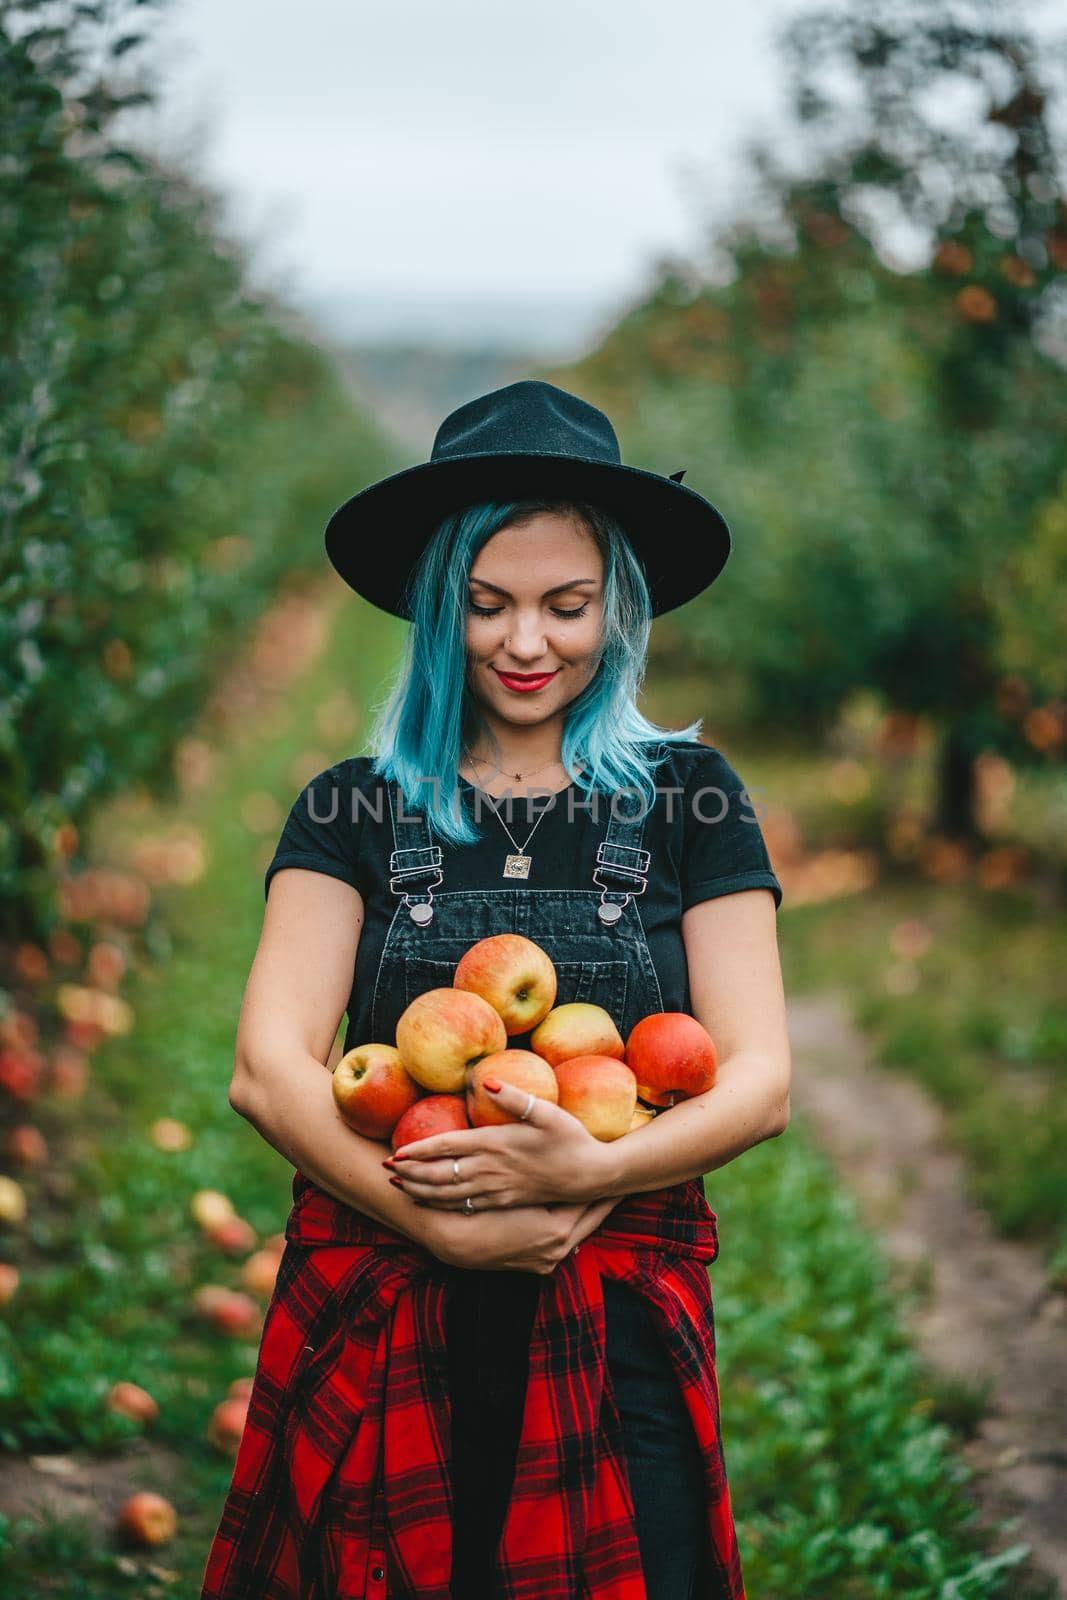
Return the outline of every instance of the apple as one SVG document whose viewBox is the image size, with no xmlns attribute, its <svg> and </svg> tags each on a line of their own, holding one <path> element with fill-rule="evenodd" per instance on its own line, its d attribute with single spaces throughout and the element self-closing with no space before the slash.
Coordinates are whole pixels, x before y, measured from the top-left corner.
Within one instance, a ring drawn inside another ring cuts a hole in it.
<svg viewBox="0 0 1067 1600">
<path fill-rule="evenodd" d="M 630 1130 L 636 1105 L 636 1080 L 629 1066 L 614 1057 L 586 1054 L 562 1062 L 555 1069 L 559 1092 L 558 1104 L 577 1118 L 593 1136 L 602 1141 L 613 1141 Z"/>
<path fill-rule="evenodd" d="M 0 1175 L 0 1221 L 19 1224 L 25 1221 L 27 1212 L 27 1203 L 24 1189 L 17 1181 L 4 1175 Z"/>
<path fill-rule="evenodd" d="M 249 1335 L 259 1326 L 261 1313 L 257 1304 L 249 1295 L 220 1285 L 209 1284 L 200 1286 L 193 1294 L 193 1303 L 197 1311 L 220 1331 L 238 1335 Z"/>
<path fill-rule="evenodd" d="M 249 1256 L 241 1267 L 240 1278 L 244 1288 L 255 1294 L 269 1296 L 274 1291 L 281 1258 L 274 1252 L 265 1248 L 261 1248 Z"/>
<path fill-rule="evenodd" d="M 507 1033 L 504 1021 L 494 1008 L 480 995 L 451 987 L 438 987 L 426 991 L 411 1001 L 399 1018 L 396 1027 L 396 1044 L 405 1067 L 415 1082 L 435 1094 L 460 1093 L 465 1090 L 467 1070 L 483 1057 L 507 1048 Z"/>
<path fill-rule="evenodd" d="M 503 1020 L 508 1036 L 524 1033 L 540 1023 L 554 1005 L 557 989 L 557 977 L 553 963 L 545 951 L 530 939 L 518 934 L 501 934 L 481 939 L 467 949 L 457 965 L 453 979 L 453 988 L 476 994 L 488 1002 Z"/>
<path fill-rule="evenodd" d="M 642 1097 L 656 1104 L 669 1104 L 703 1093 L 715 1084 L 717 1069 L 717 1051 L 711 1036 L 697 1019 L 684 1012 L 662 1012 L 652 1014 L 639 1021 L 631 1031 L 627 1040 L 625 1058 L 635 1075 Z M 671 1096 L 665 1103 L 661 1096 Z"/>
<path fill-rule="evenodd" d="M 242 1376 L 231 1381 L 227 1389 L 227 1396 L 246 1399 L 251 1396 L 255 1381 L 253 1376 Z"/>
<path fill-rule="evenodd" d="M 149 1423 L 153 1421 L 159 1416 L 160 1408 L 153 1396 L 140 1386 L 128 1381 L 120 1380 L 111 1387 L 107 1397 L 107 1404 L 109 1409 L 136 1422 Z"/>
<path fill-rule="evenodd" d="M 173 1537 L 177 1526 L 177 1514 L 172 1504 L 164 1496 L 146 1490 L 135 1493 L 122 1504 L 118 1516 L 119 1528 L 128 1538 L 139 1545 L 152 1546 L 167 1542 Z"/>
<path fill-rule="evenodd" d="M 456 1131 L 470 1126 L 463 1096 L 456 1094 L 432 1094 L 420 1098 L 400 1119 L 392 1132 L 391 1147 L 394 1151 L 405 1145 L 438 1133 Z"/>
<path fill-rule="evenodd" d="M 235 1215 L 235 1208 L 227 1196 L 218 1191 L 206 1189 L 195 1192 L 190 1202 L 190 1211 L 195 1221 L 206 1230 Z"/>
<path fill-rule="evenodd" d="M 530 1048 L 554 1067 L 563 1061 L 579 1055 L 594 1054 L 623 1059 L 625 1046 L 614 1021 L 604 1008 L 588 1002 L 568 1002 L 553 1008 L 533 1031 L 530 1040 Z"/>
<path fill-rule="evenodd" d="M 236 1457 L 246 1422 L 249 1408 L 248 1397 L 228 1396 L 216 1405 L 208 1424 L 207 1435 L 209 1442 L 224 1454 Z"/>
<path fill-rule="evenodd" d="M 645 1084 L 638 1082 L 637 1088 L 638 1100 L 650 1106 L 656 1108 L 666 1108 L 674 1103 L 674 1092 L 661 1092 Z"/>
<path fill-rule="evenodd" d="M 358 1133 L 372 1139 L 387 1140 L 400 1117 L 420 1098 L 420 1087 L 405 1069 L 399 1050 L 389 1044 L 366 1043 L 357 1046 L 344 1055 L 333 1070 L 332 1079 L 334 1100 L 344 1121 Z"/>
<path fill-rule="evenodd" d="M 559 1089 L 555 1075 L 549 1063 L 533 1052 L 522 1049 L 507 1049 L 484 1058 L 474 1066 L 468 1077 L 466 1103 L 471 1127 L 514 1122 L 517 1117 L 502 1109 L 496 1096 L 483 1086 L 487 1077 L 496 1078 L 554 1104 L 558 1102 Z"/>
<path fill-rule="evenodd" d="M 0 1306 L 9 1303 L 13 1298 L 19 1286 L 20 1276 L 18 1269 L 12 1264 L 4 1262 L 0 1264 Z"/>
<path fill-rule="evenodd" d="M 270 1236 L 266 1239 L 263 1246 L 264 1249 L 273 1253 L 280 1259 L 285 1250 L 287 1242 L 284 1232 Z"/>
<path fill-rule="evenodd" d="M 48 1148 L 46 1140 L 38 1128 L 28 1123 L 14 1125 L 8 1132 L 6 1143 L 7 1154 L 12 1161 L 22 1166 L 37 1166 L 46 1162 L 48 1157 Z"/>
<path fill-rule="evenodd" d="M 204 1229 L 206 1237 L 216 1246 L 232 1254 L 246 1254 L 255 1248 L 258 1241 L 254 1228 L 244 1219 L 237 1215 L 224 1217 Z"/>
<path fill-rule="evenodd" d="M 635 1108 L 629 1131 L 632 1132 L 654 1120 L 655 1113 L 639 1104 Z"/>
<path fill-rule="evenodd" d="M 151 1125 L 150 1134 L 153 1142 L 158 1149 L 168 1152 L 182 1151 L 190 1147 L 193 1141 L 191 1131 L 187 1125 L 179 1120 L 169 1117 L 160 1117 Z"/>
</svg>

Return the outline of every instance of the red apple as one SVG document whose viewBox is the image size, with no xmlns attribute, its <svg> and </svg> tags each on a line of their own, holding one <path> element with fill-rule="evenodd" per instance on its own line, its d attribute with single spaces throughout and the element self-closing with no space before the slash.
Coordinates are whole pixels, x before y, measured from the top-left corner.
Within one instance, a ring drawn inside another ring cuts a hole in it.
<svg viewBox="0 0 1067 1600">
<path fill-rule="evenodd" d="M 399 1050 L 388 1044 L 366 1043 L 357 1046 L 343 1056 L 334 1069 L 332 1077 L 334 1100 L 344 1121 L 360 1134 L 372 1139 L 387 1140 L 399 1119 L 420 1097 L 420 1087 L 405 1069 Z"/>
<path fill-rule="evenodd" d="M 438 1133 L 456 1131 L 470 1126 L 463 1096 L 456 1094 L 431 1094 L 421 1098 L 401 1117 L 393 1131 L 391 1145 L 394 1151 L 405 1145 Z"/>
<path fill-rule="evenodd" d="M 507 1049 L 484 1058 L 474 1066 L 468 1077 L 466 1103 L 471 1126 L 480 1126 L 514 1122 L 516 1117 L 501 1108 L 497 1096 L 484 1088 L 485 1078 L 491 1077 L 555 1104 L 558 1100 L 558 1085 L 553 1070 L 543 1058 L 531 1051 L 520 1049 Z"/>
<path fill-rule="evenodd" d="M 518 934 L 501 934 L 481 939 L 468 948 L 457 965 L 453 980 L 453 987 L 482 996 L 503 1019 L 508 1036 L 524 1033 L 540 1023 L 553 1006 L 557 990 L 557 979 L 554 964 L 544 950 L 530 939 Z"/>
<path fill-rule="evenodd" d="M 172 1504 L 162 1496 L 151 1491 L 139 1491 L 127 1499 L 121 1507 L 118 1516 L 119 1528 L 130 1540 L 140 1545 L 153 1546 L 167 1542 L 173 1537 L 177 1526 L 177 1514 Z"/>
<path fill-rule="evenodd" d="M 636 1105 L 636 1081 L 630 1068 L 614 1057 L 586 1054 L 561 1063 L 554 1069 L 559 1089 L 559 1105 L 577 1118 L 593 1136 L 603 1141 L 613 1141 L 630 1130 Z"/>
<path fill-rule="evenodd" d="M 160 1408 L 153 1396 L 140 1386 L 128 1381 L 121 1380 L 112 1385 L 107 1397 L 107 1405 L 111 1410 L 136 1422 L 149 1423 L 153 1421 L 159 1416 Z"/>
<path fill-rule="evenodd" d="M 414 1081 L 434 1094 L 461 1093 L 465 1090 L 467 1070 L 484 1056 L 507 1048 L 507 1033 L 503 1020 L 493 1007 L 479 995 L 454 988 L 437 987 L 416 996 L 399 1017 L 396 1028 L 396 1044 L 405 1067 Z"/>
<path fill-rule="evenodd" d="M 216 1404 L 207 1428 L 207 1437 L 212 1445 L 226 1455 L 236 1457 L 246 1423 L 250 1400 L 246 1397 L 229 1396 Z"/>
<path fill-rule="evenodd" d="M 285 1250 L 287 1242 L 284 1232 L 270 1236 L 266 1239 L 263 1246 L 264 1249 L 271 1252 L 280 1258 Z"/>
<path fill-rule="evenodd" d="M 253 1227 L 244 1219 L 237 1215 L 224 1217 L 203 1229 L 206 1236 L 213 1244 L 229 1253 L 237 1255 L 245 1254 L 254 1249 L 257 1243 L 257 1236 Z"/>
<path fill-rule="evenodd" d="M 22 1166 L 38 1166 L 46 1162 L 48 1157 L 48 1147 L 44 1136 L 36 1126 L 26 1123 L 14 1125 L 8 1132 L 6 1143 L 7 1154 L 12 1161 Z"/>
<path fill-rule="evenodd" d="M 588 1002 L 568 1002 L 553 1008 L 531 1034 L 530 1048 L 553 1066 L 579 1055 L 593 1054 L 623 1059 L 625 1046 L 614 1021 L 604 1008 Z"/>
<path fill-rule="evenodd" d="M 200 1286 L 194 1293 L 193 1302 L 198 1312 L 220 1331 L 239 1336 L 252 1334 L 260 1325 L 261 1317 L 259 1306 L 249 1295 L 224 1286 L 208 1284 Z"/>
<path fill-rule="evenodd" d="M 625 1060 L 634 1072 L 642 1097 L 656 1104 L 669 1104 L 701 1094 L 714 1085 L 717 1071 L 717 1051 L 711 1036 L 697 1019 L 684 1012 L 661 1012 L 649 1015 L 637 1023 L 627 1039 Z M 665 1103 L 661 1096 L 671 1096 Z"/>
</svg>

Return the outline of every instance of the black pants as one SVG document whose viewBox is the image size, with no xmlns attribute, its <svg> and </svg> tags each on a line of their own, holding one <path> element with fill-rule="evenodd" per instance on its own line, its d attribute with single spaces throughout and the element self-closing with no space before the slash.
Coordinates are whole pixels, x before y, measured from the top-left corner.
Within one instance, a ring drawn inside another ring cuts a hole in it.
<svg viewBox="0 0 1067 1600">
<path fill-rule="evenodd" d="M 453 1413 L 453 1479 L 454 1497 L 452 1600 L 495 1600 L 491 1575 L 511 1493 L 527 1383 L 530 1329 L 543 1280 L 534 1274 L 466 1272 L 449 1290 L 448 1336 Z M 651 1315 L 637 1292 L 617 1280 L 604 1279 L 608 1360 L 622 1421 L 638 1541 L 649 1600 L 714 1600 L 707 1581 L 705 1499 L 701 1456 L 688 1412 Z"/>
</svg>

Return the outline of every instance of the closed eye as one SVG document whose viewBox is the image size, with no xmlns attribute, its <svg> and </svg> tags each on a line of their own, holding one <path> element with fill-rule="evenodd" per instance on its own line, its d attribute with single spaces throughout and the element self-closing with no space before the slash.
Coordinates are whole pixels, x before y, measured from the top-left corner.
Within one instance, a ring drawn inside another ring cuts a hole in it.
<svg viewBox="0 0 1067 1600">
<path fill-rule="evenodd" d="M 572 620 L 582 617 L 588 611 L 588 601 L 580 607 L 569 610 L 554 607 L 550 608 L 554 615 L 564 620 Z M 476 615 L 482 617 L 491 617 L 496 615 L 504 608 L 500 607 L 491 608 L 478 605 L 471 599 L 469 605 L 472 612 Z"/>
</svg>

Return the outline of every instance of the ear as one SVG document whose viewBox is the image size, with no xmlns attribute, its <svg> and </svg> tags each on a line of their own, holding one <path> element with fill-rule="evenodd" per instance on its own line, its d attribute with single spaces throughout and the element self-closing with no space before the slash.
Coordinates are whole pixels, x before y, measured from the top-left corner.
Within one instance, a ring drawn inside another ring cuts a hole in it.
<svg viewBox="0 0 1067 1600">
<path fill-rule="evenodd" d="M 675 482 L 680 484 L 684 476 L 687 469 L 682 469 L 669 475 L 670 479 Z"/>
</svg>

